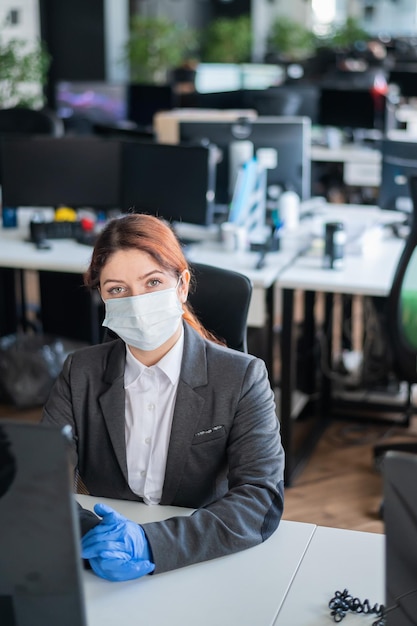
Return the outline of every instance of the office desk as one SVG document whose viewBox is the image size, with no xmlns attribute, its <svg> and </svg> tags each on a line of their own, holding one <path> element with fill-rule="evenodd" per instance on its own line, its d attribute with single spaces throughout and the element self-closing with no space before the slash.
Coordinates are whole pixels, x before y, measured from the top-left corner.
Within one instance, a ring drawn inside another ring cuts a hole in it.
<svg viewBox="0 0 417 626">
<path fill-rule="evenodd" d="M 330 328 L 332 317 L 332 300 L 335 293 L 353 295 L 386 296 L 389 292 L 397 265 L 404 246 L 404 241 L 387 235 L 367 255 L 347 254 L 344 260 L 344 268 L 340 270 L 321 269 L 322 257 L 305 255 L 298 258 L 280 275 L 279 284 L 282 294 L 281 373 L 280 413 L 282 441 L 286 454 L 286 463 L 285 476 L 286 484 L 290 485 L 293 477 L 316 442 L 315 437 L 309 437 L 307 448 L 298 454 L 293 449 L 292 397 L 296 388 L 296 358 L 294 322 L 294 294 L 296 290 L 303 290 L 307 303 L 306 309 L 312 311 L 316 292 L 326 293 L 326 325 Z M 313 340 L 314 327 L 311 317 L 307 322 L 309 339 Z M 325 426 L 327 416 L 323 410 L 320 418 L 321 426 Z M 330 381 L 326 380 L 327 387 L 322 391 L 324 396 L 330 393 Z M 390 219 L 389 212 L 381 212 L 383 219 Z M 317 437 L 321 434 L 319 428 L 316 432 Z"/>
<path fill-rule="evenodd" d="M 0 267 L 7 271 L 19 271 L 19 286 L 23 287 L 24 270 L 37 270 L 40 276 L 41 299 L 46 305 L 43 312 L 44 327 L 46 332 L 92 343 L 98 343 L 101 339 L 102 303 L 97 293 L 91 294 L 82 288 L 82 274 L 88 265 L 93 250 L 88 246 L 82 245 L 72 240 L 51 240 L 51 250 L 37 250 L 34 244 L 25 241 L 29 229 L 0 229 Z M 186 255 L 189 260 L 228 268 L 246 274 L 253 283 L 253 291 L 248 318 L 248 326 L 257 329 L 266 329 L 266 344 L 260 355 L 265 361 L 273 384 L 273 355 L 274 337 L 273 328 L 276 316 L 275 305 L 275 291 L 283 273 L 289 270 L 299 253 L 299 249 L 294 247 L 266 255 L 264 268 L 254 269 L 259 257 L 259 252 L 233 253 L 225 251 L 220 243 L 213 241 L 187 246 Z M 381 211 L 375 207 L 351 205 L 321 205 L 314 210 L 311 228 L 316 228 L 318 221 L 340 219 L 347 223 L 348 234 L 370 226 L 381 220 L 390 221 L 401 219 L 402 215 L 396 212 Z M 22 287 L 21 293 L 17 295 L 17 301 L 25 299 Z M 16 331 L 7 327 L 7 332 L 0 328 L 0 334 Z"/>
<path fill-rule="evenodd" d="M 28 228 L 21 228 L 0 228 L 0 267 L 13 268 L 26 270 L 49 271 L 80 274 L 84 272 L 88 265 L 92 254 L 92 248 L 79 244 L 73 240 L 51 240 L 51 250 L 38 250 L 33 243 L 26 241 L 28 234 Z"/>
<path fill-rule="evenodd" d="M 95 344 L 101 340 L 101 304 L 98 294 L 90 294 L 83 286 L 82 276 L 91 258 L 92 248 L 79 244 L 73 240 L 52 240 L 50 250 L 38 250 L 33 243 L 26 241 L 29 230 L 27 226 L 15 229 L 0 228 L 0 279 L 14 273 L 15 307 L 17 311 L 14 326 L 22 325 L 26 331 L 26 307 L 25 274 L 27 270 L 37 271 L 39 278 L 40 300 L 45 304 L 42 313 L 43 328 L 46 333 Z M 17 331 L 8 324 L 5 328 L 2 322 L 0 334 Z M 13 292 L 11 288 L 8 295 L 13 298 Z"/>
<path fill-rule="evenodd" d="M 279 252 L 272 252 L 265 255 L 264 267 L 260 269 L 254 269 L 261 253 L 247 252 L 241 252 L 231 253 L 224 250 L 221 243 L 211 242 L 190 247 L 187 252 L 188 260 L 229 269 L 247 275 L 251 281 L 253 286 L 251 302 L 248 317 L 248 326 L 257 329 L 266 329 L 265 351 L 257 356 L 264 358 L 270 377 L 271 383 L 274 384 L 274 325 L 277 313 L 276 309 L 275 286 L 282 271 L 291 264 L 298 254 L 297 249 Z"/>
<path fill-rule="evenodd" d="M 90 571 L 84 571 L 84 577 L 88 626 L 136 626 L 140 623 L 156 626 L 215 626 L 272 626 L 316 527 L 312 524 L 283 521 L 277 531 L 263 544 L 236 554 L 157 575 L 122 583 L 113 583 L 100 579 Z M 174 507 L 148 506 L 138 503 L 101 499 L 77 495 L 78 502 L 90 510 L 95 502 L 104 500 L 124 515 L 138 522 L 162 519 L 175 515 L 189 514 L 191 510 Z"/>
<path fill-rule="evenodd" d="M 260 256 L 260 252 L 227 252 L 220 243 L 214 242 L 190 245 L 186 252 L 187 259 L 191 262 L 197 262 L 229 269 L 247 275 L 253 284 L 253 294 L 248 319 L 248 325 L 252 327 L 264 327 L 271 312 L 265 299 L 265 294 L 275 283 L 281 272 L 288 267 L 297 255 L 297 251 L 274 252 L 268 253 L 265 257 L 265 263 L 263 269 L 256 269 L 255 266 Z"/>
<path fill-rule="evenodd" d="M 347 185 L 358 186 L 372 186 L 376 187 L 380 185 L 381 175 L 381 154 L 379 150 L 354 144 L 344 144 L 337 148 L 332 148 L 314 145 L 311 148 L 311 158 L 312 162 L 332 163 L 343 163 L 343 180 Z"/>
<path fill-rule="evenodd" d="M 335 591 L 347 589 L 362 600 L 368 598 L 373 603 L 384 601 L 384 535 L 322 527 L 309 524 L 283 520 L 274 534 L 263 544 L 236 554 L 161 574 L 123 583 L 111 583 L 97 577 L 90 571 L 83 572 L 88 622 L 88 626 L 135 626 L 142 621 L 157 626 L 189 626 L 197 624 L 205 626 L 317 626 L 332 622 L 328 603 Z M 129 518 L 142 523 L 166 518 L 173 515 L 188 515 L 192 510 L 175 507 L 148 506 L 138 503 L 76 495 L 77 499 L 84 507 L 92 509 L 95 502 L 104 501 Z M 344 623 L 353 623 L 351 616 L 347 616 Z"/>
<path fill-rule="evenodd" d="M 336 590 L 342 592 L 345 588 L 354 596 L 363 601 L 368 598 L 372 606 L 385 603 L 385 535 L 379 534 L 321 527 L 317 527 L 306 551 L 303 559 L 284 602 L 279 610 L 274 626 L 320 626 L 333 623 L 328 605 Z M 342 625 L 357 624 L 372 624 L 372 616 L 355 615 L 347 613 Z"/>
<path fill-rule="evenodd" d="M 40 276 L 41 298 L 44 302 L 43 317 L 46 332 L 98 344 L 101 339 L 102 304 L 96 294 L 91 294 L 82 288 L 82 275 L 89 263 L 93 249 L 72 240 L 51 240 L 51 250 L 37 250 L 34 244 L 26 241 L 27 229 L 1 229 L 0 231 L 0 268 L 17 270 L 20 291 L 17 295 L 17 300 L 24 300 L 23 285 L 23 274 L 25 270 L 36 270 Z M 272 378 L 273 362 L 274 286 L 280 272 L 294 259 L 295 252 L 278 252 L 267 255 L 263 269 L 254 269 L 260 254 L 256 252 L 232 253 L 225 251 L 220 243 L 211 240 L 205 244 L 197 244 L 186 247 L 185 252 L 189 261 L 211 264 L 246 274 L 252 282 L 253 289 L 248 318 L 248 326 L 258 329 L 266 329 L 267 333 L 265 354 L 260 354 L 264 359 Z"/>
<path fill-rule="evenodd" d="M 82 274 L 88 266 L 92 252 L 92 248 L 68 239 L 51 240 L 51 250 L 37 250 L 34 244 L 24 240 L 28 237 L 26 229 L 16 229 L 0 228 L 0 267 L 30 270 Z M 256 262 L 259 258 L 259 253 L 252 252 L 242 253 L 233 253 L 225 251 L 220 243 L 210 242 L 206 244 L 197 243 L 186 247 L 185 252 L 188 260 L 230 269 L 247 275 L 252 282 L 254 291 L 249 314 L 249 326 L 260 327 L 264 325 L 267 313 L 264 301 L 265 292 L 275 281 L 279 272 L 291 262 L 295 255 L 289 252 L 284 253 L 278 252 L 267 255 L 263 269 L 255 269 Z"/>
</svg>

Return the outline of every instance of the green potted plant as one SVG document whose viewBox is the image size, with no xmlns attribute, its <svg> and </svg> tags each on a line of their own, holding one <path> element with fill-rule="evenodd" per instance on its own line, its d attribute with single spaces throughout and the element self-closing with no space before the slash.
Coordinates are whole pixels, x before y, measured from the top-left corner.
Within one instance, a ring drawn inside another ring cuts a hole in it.
<svg viewBox="0 0 417 626">
<path fill-rule="evenodd" d="M 184 59 L 191 56 L 197 41 L 195 31 L 185 25 L 174 22 L 165 17 L 148 17 L 137 15 L 131 19 L 129 37 L 125 47 L 124 60 L 128 62 L 130 67 L 130 78 L 132 82 L 161 84 L 167 82 L 167 75 L 169 70 L 181 64 Z"/>
<path fill-rule="evenodd" d="M 43 43 L 39 41 L 30 50 L 24 40 L 13 39 L 5 43 L 0 42 L 0 108 L 6 108 L 18 106 L 32 108 L 41 108 L 45 102 L 43 91 L 47 78 L 47 73 L 51 59 Z"/>
<path fill-rule="evenodd" d="M 301 61 L 311 56 L 315 53 L 317 43 L 317 39 L 313 32 L 298 22 L 285 16 L 281 16 L 274 21 L 271 26 L 268 37 L 268 48 L 270 53 L 274 53 L 279 60 L 292 62 Z"/>
<path fill-rule="evenodd" d="M 235 18 L 230 18 L 224 17 L 213 20 L 202 34 L 201 58 L 203 62 L 218 63 L 236 63 L 249 62 L 251 58 L 252 44 L 252 30 L 250 17 L 245 15 Z"/>
<path fill-rule="evenodd" d="M 352 17 L 348 17 L 344 23 L 338 26 L 336 26 L 324 40 L 325 45 L 329 48 L 332 48 L 341 51 L 350 49 L 358 42 L 364 42 L 369 41 L 370 35 L 360 24 L 359 19 Z"/>
</svg>

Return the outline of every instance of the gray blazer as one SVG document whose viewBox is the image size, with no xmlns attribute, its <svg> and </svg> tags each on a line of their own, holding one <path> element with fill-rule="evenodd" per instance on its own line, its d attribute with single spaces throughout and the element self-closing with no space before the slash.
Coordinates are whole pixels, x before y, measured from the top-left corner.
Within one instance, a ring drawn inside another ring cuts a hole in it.
<svg viewBox="0 0 417 626">
<path fill-rule="evenodd" d="M 267 539 L 278 526 L 283 510 L 283 478 L 284 458 L 274 400 L 264 362 L 255 357 L 226 348 L 205 340 L 185 322 L 184 352 L 171 432 L 161 504 L 189 507 L 197 509 L 190 517 L 179 517 L 142 525 L 151 546 L 156 573 L 214 558 L 248 548 Z M 125 440 L 125 405 L 124 386 L 125 344 L 119 339 L 78 350 L 68 357 L 44 408 L 42 423 L 72 426 L 74 464 L 91 495 L 132 500 L 141 500 L 128 486 Z M 82 511 L 81 524 L 83 534 L 99 521 L 92 512 Z"/>
</svg>

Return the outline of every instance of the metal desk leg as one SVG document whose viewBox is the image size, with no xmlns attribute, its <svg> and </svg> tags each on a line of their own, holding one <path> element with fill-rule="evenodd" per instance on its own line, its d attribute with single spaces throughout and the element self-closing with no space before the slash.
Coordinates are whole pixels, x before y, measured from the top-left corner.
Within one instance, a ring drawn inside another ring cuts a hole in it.
<svg viewBox="0 0 417 626">
<path fill-rule="evenodd" d="M 282 327 L 281 336 L 281 378 L 280 401 L 280 414 L 282 443 L 286 454 L 286 463 L 284 475 L 285 486 L 290 486 L 293 472 L 292 427 L 291 419 L 292 403 L 292 395 L 295 385 L 295 349 L 293 317 L 294 299 L 294 291 L 290 289 L 283 289 Z"/>
<path fill-rule="evenodd" d="M 313 427 L 294 448 L 294 423 L 292 415 L 292 400 L 296 385 L 296 378 L 297 352 L 295 343 L 294 306 L 294 290 L 288 289 L 283 289 L 283 302 L 281 348 L 281 379 L 280 412 L 282 441 L 286 456 L 286 465 L 284 475 L 285 486 L 290 487 L 296 475 L 310 456 L 327 424 L 325 417 L 315 416 Z M 306 361 L 307 377 L 311 375 L 310 386 L 314 390 L 314 360 L 312 352 L 315 338 L 314 308 L 315 292 L 305 292 L 305 340 L 304 349 L 310 354 Z M 306 403 L 309 397 L 305 397 Z"/>
<path fill-rule="evenodd" d="M 267 321 L 267 330 L 266 334 L 267 342 L 265 358 L 271 384 L 274 388 L 275 385 L 274 368 L 274 357 L 275 337 L 274 328 L 275 306 L 274 297 L 275 299 L 274 288 L 274 284 L 266 290 L 266 304 L 268 320 Z"/>
<path fill-rule="evenodd" d="M 300 345 L 297 348 L 300 355 L 302 357 L 301 362 L 302 367 L 297 367 L 297 388 L 306 394 L 311 395 L 316 391 L 316 373 L 317 369 L 316 340 L 315 305 L 316 293 L 313 291 L 304 291 L 304 299 L 303 328 Z"/>
<path fill-rule="evenodd" d="M 16 333 L 20 320 L 20 311 L 19 307 L 20 293 L 18 291 L 19 277 L 16 270 L 12 268 L 0 268 L 0 336 Z"/>
<path fill-rule="evenodd" d="M 323 359 L 329 372 L 332 368 L 333 340 L 333 330 L 334 308 L 334 293 L 325 293 L 325 304 L 324 327 L 326 342 L 325 341 L 326 351 L 323 355 Z M 329 416 L 330 412 L 332 396 L 332 383 L 331 378 L 322 371 L 321 382 L 321 413 L 324 419 Z"/>
</svg>

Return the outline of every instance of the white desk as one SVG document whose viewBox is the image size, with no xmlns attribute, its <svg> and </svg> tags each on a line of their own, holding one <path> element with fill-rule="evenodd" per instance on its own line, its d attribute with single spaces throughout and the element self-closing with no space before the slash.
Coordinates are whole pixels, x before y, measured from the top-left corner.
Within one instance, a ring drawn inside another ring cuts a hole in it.
<svg viewBox="0 0 417 626">
<path fill-rule="evenodd" d="M 121 583 L 114 583 L 103 580 L 90 571 L 84 571 L 84 581 L 88 626 L 136 626 L 140 622 L 155 626 L 235 626 L 317 626 L 332 622 L 328 603 L 335 591 L 347 589 L 362 600 L 368 597 L 372 604 L 384 602 L 384 535 L 320 527 L 310 524 L 288 521 L 282 521 L 277 531 L 263 544 L 236 554 L 161 574 Z M 187 515 L 191 510 L 174 507 L 147 506 L 143 504 L 77 495 L 77 499 L 84 507 L 92 509 L 94 502 L 104 501 L 129 518 L 138 522 L 153 521 L 175 515 Z M 353 624 L 356 618 L 348 615 L 343 623 Z"/>
<path fill-rule="evenodd" d="M 296 252 L 279 252 L 267 254 L 263 269 L 254 269 L 261 253 L 256 252 L 232 253 L 225 251 L 220 243 L 209 241 L 204 244 L 198 244 L 187 247 L 186 252 L 188 260 L 218 266 L 246 274 L 253 283 L 253 290 L 248 317 L 248 326 L 255 328 L 266 328 L 267 332 L 265 361 L 272 378 L 273 364 L 273 351 L 274 295 L 274 285 L 280 273 L 295 258 Z M 51 250 L 38 250 L 33 243 L 25 241 L 28 235 L 28 228 L 10 229 L 1 228 L 0 233 L 0 268 L 10 268 L 22 271 L 31 270 L 80 275 L 80 285 L 82 284 L 81 276 L 88 266 L 93 249 L 72 240 L 51 240 Z M 81 322 L 92 330 L 85 330 L 99 341 L 100 317 L 94 308 L 83 302 L 75 304 L 74 317 L 83 306 L 86 311 L 84 315 L 92 318 Z M 77 296 L 87 299 L 89 294 L 78 289 Z M 65 328 L 65 321 L 61 324 Z"/>
<path fill-rule="evenodd" d="M 81 274 L 87 269 L 92 253 L 92 248 L 78 243 L 74 240 L 67 239 L 57 240 L 51 240 L 51 248 L 47 250 L 38 250 L 34 244 L 25 240 L 29 233 L 28 228 L 0 228 L 0 267 L 13 268 L 26 270 L 47 271 Z"/>
<path fill-rule="evenodd" d="M 136 626 L 140 624 L 151 624 L 155 626 L 195 626 L 230 626 L 235 624 L 241 626 L 272 626 L 315 529 L 313 524 L 282 521 L 277 531 L 263 544 L 236 554 L 165 573 L 123 583 L 112 583 L 99 578 L 90 571 L 84 571 L 84 577 L 88 626 Z M 105 501 L 126 516 L 138 522 L 163 519 L 173 515 L 188 514 L 190 510 L 173 507 L 148 506 L 137 503 L 95 498 L 77 495 L 77 499 L 85 507 L 91 509 L 95 501 Z"/>
<path fill-rule="evenodd" d="M 0 228 L 0 267 L 14 268 L 18 269 L 82 274 L 87 268 L 91 258 L 92 250 L 89 246 L 79 244 L 73 240 L 51 240 L 51 250 L 37 250 L 34 244 L 26 241 L 27 233 L 26 229 L 8 229 Z M 259 253 L 250 252 L 246 253 L 231 253 L 224 250 L 220 243 L 209 242 L 205 244 L 197 244 L 187 247 L 187 258 L 191 261 L 209 264 L 243 273 L 249 277 L 253 284 L 254 291 L 249 313 L 249 326 L 260 327 L 264 326 L 267 315 L 265 304 L 265 291 L 274 284 L 280 271 L 292 261 L 294 254 L 277 252 L 267 255 L 264 268 L 258 270 L 254 268 L 259 257 Z"/>
<path fill-rule="evenodd" d="M 285 600 L 279 611 L 274 626 L 320 626 L 333 623 L 328 605 L 336 590 L 342 592 L 345 588 L 354 596 L 363 601 L 368 598 L 372 606 L 385 603 L 385 535 L 323 527 L 317 527 Z M 372 616 L 355 615 L 347 613 L 342 625 L 365 624 L 372 623 Z"/>
<path fill-rule="evenodd" d="M 248 318 L 248 326 L 263 328 L 272 312 L 268 308 L 264 293 L 273 286 L 284 269 L 289 266 L 297 255 L 297 250 L 289 251 L 268 253 L 265 257 L 265 265 L 261 270 L 254 269 L 261 253 L 247 252 L 237 252 L 231 253 L 224 250 L 221 243 L 210 242 L 203 244 L 191 245 L 186 252 L 188 260 L 229 269 L 247 275 L 253 284 L 253 293 Z"/>
<path fill-rule="evenodd" d="M 221 244 L 215 241 L 208 242 L 187 247 L 186 254 L 190 261 L 205 263 L 233 270 L 247 275 L 253 283 L 253 291 L 248 318 L 248 327 L 267 329 L 266 348 L 262 353 L 273 380 L 273 345 L 274 341 L 273 326 L 275 321 L 276 285 L 281 279 L 283 272 L 287 272 L 298 254 L 297 247 L 283 248 L 284 251 L 268 253 L 265 258 L 265 266 L 261 269 L 255 269 L 260 254 L 255 252 L 239 253 L 231 253 L 224 250 Z M 28 235 L 28 227 L 16 229 L 0 229 L 0 268 L 10 268 L 22 271 L 32 270 L 80 275 L 86 270 L 91 257 L 92 249 L 72 240 L 51 240 L 51 250 L 37 250 L 34 244 L 24 240 Z M 398 212 L 380 211 L 375 207 L 363 207 L 355 205 L 321 205 L 314 211 L 316 216 L 311 222 L 311 226 L 314 230 L 320 220 L 322 224 L 326 219 L 341 219 L 356 228 L 365 228 L 383 219 L 389 221 L 403 217 Z M 91 306 L 88 293 L 78 289 L 78 282 L 74 297 L 80 299 L 68 302 L 68 307 L 72 307 L 72 314 L 66 306 L 64 312 L 74 316 L 74 328 L 78 329 L 85 326 L 87 334 L 99 340 L 101 319 L 96 306 Z M 62 317 L 58 314 L 53 316 L 59 324 Z M 67 291 L 64 286 L 62 297 L 67 296 Z M 305 232 L 306 224 L 302 221 L 302 227 Z M 61 327 L 65 327 L 64 320 Z"/>
<path fill-rule="evenodd" d="M 379 186 L 381 178 L 381 154 L 379 150 L 353 144 L 346 144 L 336 148 L 330 148 L 322 146 L 313 145 L 311 148 L 311 160 L 314 162 L 337 163 L 343 163 L 343 175 L 344 181 L 347 185 L 360 186 Z"/>
<path fill-rule="evenodd" d="M 367 254 L 345 255 L 343 268 L 339 270 L 330 270 L 322 268 L 322 257 L 317 255 L 304 255 L 299 257 L 279 275 L 279 287 L 283 289 L 298 289 L 306 291 L 312 291 L 363 295 L 384 296 L 388 294 L 397 265 L 404 246 L 404 241 L 393 237 L 380 241 L 376 247 Z"/>
<path fill-rule="evenodd" d="M 389 292 L 397 265 L 404 246 L 404 241 L 387 235 L 368 254 L 362 255 L 346 255 L 343 269 L 339 270 L 322 269 L 322 258 L 305 255 L 298 258 L 280 275 L 279 286 L 282 291 L 283 303 L 281 343 L 281 387 L 279 411 L 283 444 L 286 454 L 286 484 L 289 485 L 299 463 L 306 456 L 303 452 L 298 461 L 293 450 L 292 398 L 296 387 L 295 364 L 295 340 L 293 324 L 294 310 L 294 292 L 301 289 L 309 300 L 309 307 L 312 308 L 315 292 L 323 292 L 331 296 L 335 293 L 354 295 L 386 296 Z M 326 299 L 326 313 L 331 316 L 331 303 Z M 383 219 L 387 219 L 390 212 L 381 212 Z M 308 442 L 310 448 L 314 441 L 311 437 Z M 322 418 L 323 425 L 327 417 L 323 413 Z M 314 334 L 310 327 L 310 337 Z M 349 217 L 346 211 L 345 219 Z M 329 389 L 331 383 L 327 380 Z"/>
<path fill-rule="evenodd" d="M 339 145 L 341 146 L 337 148 L 333 148 L 317 145 L 311 145 L 311 158 L 313 161 L 332 162 L 341 162 L 345 163 L 350 162 L 359 162 L 373 164 L 379 164 L 381 161 L 381 155 L 378 150 L 364 146 L 351 143 Z"/>
</svg>

